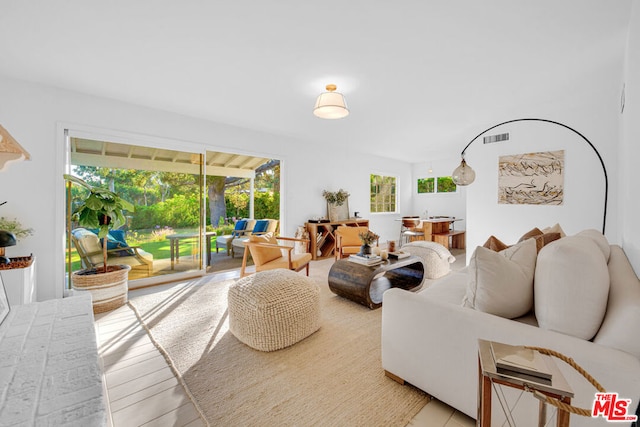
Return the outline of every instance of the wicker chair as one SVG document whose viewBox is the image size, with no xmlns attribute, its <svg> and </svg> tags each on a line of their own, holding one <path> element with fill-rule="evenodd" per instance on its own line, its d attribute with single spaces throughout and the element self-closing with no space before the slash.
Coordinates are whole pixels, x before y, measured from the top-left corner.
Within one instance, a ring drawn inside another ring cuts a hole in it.
<svg viewBox="0 0 640 427">
<path fill-rule="evenodd" d="M 96 234 L 84 228 L 78 228 L 71 231 L 71 238 L 81 260 L 83 268 L 93 268 L 101 266 L 104 262 L 103 257 L 103 249 L 100 240 Z M 153 255 L 144 251 L 136 246 L 126 246 L 115 249 L 111 249 L 107 251 L 107 265 L 129 265 L 132 270 L 143 270 L 147 275 L 151 275 L 153 271 Z"/>
</svg>

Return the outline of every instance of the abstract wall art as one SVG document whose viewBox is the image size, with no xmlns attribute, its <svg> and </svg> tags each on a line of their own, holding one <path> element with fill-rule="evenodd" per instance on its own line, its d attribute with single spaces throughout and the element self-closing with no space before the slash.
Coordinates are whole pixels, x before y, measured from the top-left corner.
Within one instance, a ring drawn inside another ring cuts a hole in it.
<svg viewBox="0 0 640 427">
<path fill-rule="evenodd" d="M 562 205 L 563 201 L 564 177 L 564 150 L 552 151 L 500 156 L 499 158 L 498 199 L 498 204 L 558 205 Z"/>
</svg>

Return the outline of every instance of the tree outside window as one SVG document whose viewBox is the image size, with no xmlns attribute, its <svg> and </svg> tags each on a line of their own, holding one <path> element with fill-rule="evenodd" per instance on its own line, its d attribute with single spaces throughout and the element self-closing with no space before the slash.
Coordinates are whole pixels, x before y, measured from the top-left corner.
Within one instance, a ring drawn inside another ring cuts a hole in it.
<svg viewBox="0 0 640 427">
<path fill-rule="evenodd" d="M 397 181 L 396 177 L 371 174 L 370 177 L 370 211 L 373 213 L 395 213 L 397 205 L 397 193 L 396 189 L 397 185 Z"/>
<path fill-rule="evenodd" d="M 453 180 L 450 176 L 443 177 L 419 178 L 417 181 L 417 193 L 420 194 L 447 193 L 454 193 L 457 191 L 457 187 Z"/>
<path fill-rule="evenodd" d="M 440 193 L 448 193 L 455 192 L 457 191 L 457 187 L 450 175 L 445 177 L 438 177 L 437 180 L 437 192 Z"/>
<path fill-rule="evenodd" d="M 418 193 L 434 193 L 435 191 L 435 178 L 420 178 L 417 182 Z"/>
</svg>

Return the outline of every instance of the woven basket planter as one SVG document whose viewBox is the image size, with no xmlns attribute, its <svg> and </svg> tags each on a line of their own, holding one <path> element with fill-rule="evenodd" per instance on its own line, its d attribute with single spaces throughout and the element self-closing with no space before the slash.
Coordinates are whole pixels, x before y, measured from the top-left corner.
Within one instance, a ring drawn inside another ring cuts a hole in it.
<svg viewBox="0 0 640 427">
<path fill-rule="evenodd" d="M 129 265 L 120 265 L 121 269 L 105 273 L 82 275 L 81 271 L 72 273 L 72 285 L 74 292 L 80 293 L 85 292 L 91 293 L 93 304 L 93 308 L 94 314 L 110 311 L 124 305 L 128 300 L 128 274 L 131 269 Z"/>
</svg>

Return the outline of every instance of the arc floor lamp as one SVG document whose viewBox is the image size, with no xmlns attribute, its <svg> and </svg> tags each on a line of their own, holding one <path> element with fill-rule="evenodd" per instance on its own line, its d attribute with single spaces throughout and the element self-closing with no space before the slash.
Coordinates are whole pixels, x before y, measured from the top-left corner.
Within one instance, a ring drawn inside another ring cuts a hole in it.
<svg viewBox="0 0 640 427">
<path fill-rule="evenodd" d="M 597 156 L 603 169 L 605 183 L 604 206 L 602 232 L 604 235 L 605 231 L 607 210 L 608 194 L 608 176 L 604 162 L 600 154 L 593 144 L 582 134 L 576 130 L 562 123 L 553 120 L 534 118 L 520 118 L 506 121 L 487 128 L 474 137 L 464 148 L 461 153 L 461 164 L 452 172 L 452 178 L 456 185 L 464 186 L 469 185 L 475 181 L 475 171 L 465 162 L 465 153 L 468 147 L 482 135 L 495 128 L 510 123 L 526 121 L 543 122 L 560 126 L 573 132 L 582 138 L 593 150 Z"/>
</svg>

